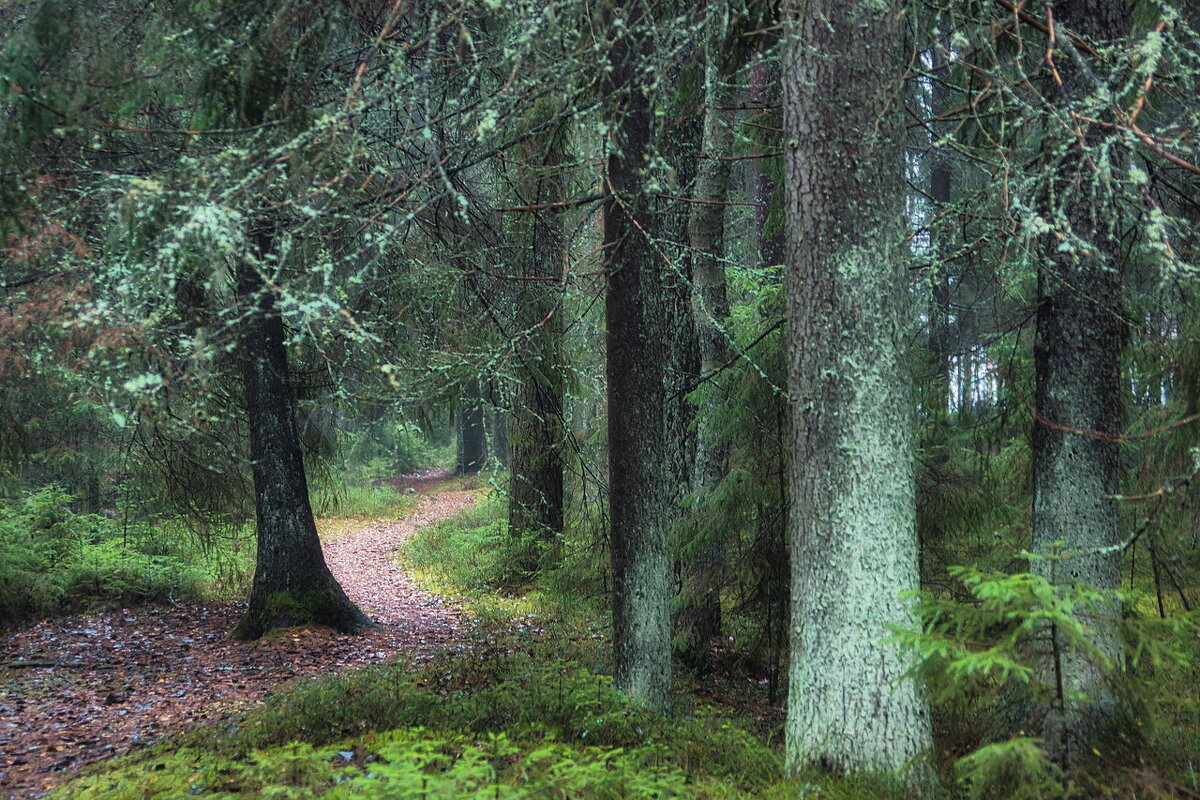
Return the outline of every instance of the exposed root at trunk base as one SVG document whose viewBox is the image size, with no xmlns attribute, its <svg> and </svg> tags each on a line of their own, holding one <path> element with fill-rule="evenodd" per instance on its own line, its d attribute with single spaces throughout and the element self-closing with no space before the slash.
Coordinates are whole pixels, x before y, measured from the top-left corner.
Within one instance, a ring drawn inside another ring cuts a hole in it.
<svg viewBox="0 0 1200 800">
<path fill-rule="evenodd" d="M 275 629 L 316 625 L 332 628 L 340 633 L 351 634 L 360 633 L 376 625 L 350 601 L 331 577 L 323 587 L 287 590 L 274 592 L 256 603 L 257 598 L 252 598 L 250 606 L 230 635 L 234 640 L 253 641 Z"/>
</svg>

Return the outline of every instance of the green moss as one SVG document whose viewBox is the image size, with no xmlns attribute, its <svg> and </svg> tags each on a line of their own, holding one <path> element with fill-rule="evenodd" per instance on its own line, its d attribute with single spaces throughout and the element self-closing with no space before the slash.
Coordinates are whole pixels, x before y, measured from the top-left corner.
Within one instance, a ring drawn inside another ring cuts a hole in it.
<svg viewBox="0 0 1200 800">
<path fill-rule="evenodd" d="M 341 592 L 331 579 L 318 587 L 275 592 L 269 595 L 259 608 L 251 607 L 231 632 L 230 638 L 245 640 L 256 639 L 272 629 L 312 625 L 326 626 L 345 632 L 357 632 L 373 624 Z"/>
<path fill-rule="evenodd" d="M 125 764 L 118 769 L 82 778 L 57 791 L 53 797 L 127 799 L 154 797 L 402 798 L 460 798 L 479 793 L 489 798 L 596 797 L 648 798 L 693 796 L 682 773 L 665 765 L 647 765 L 636 754 L 591 747 L 574 747 L 547 739 L 535 742 L 516 742 L 501 734 L 479 737 L 463 734 L 439 735 L 422 728 L 405 728 L 367 739 L 346 741 L 321 749 L 297 742 L 231 759 L 195 748 Z"/>
<path fill-rule="evenodd" d="M 377 667 L 322 680 L 276 696 L 234 731 L 202 727 L 132 758 L 119 759 L 61 788 L 55 797 L 91 798 L 278 796 L 283 797 L 461 797 L 483 790 L 483 797 L 762 797 L 781 779 L 780 761 L 771 751 L 721 713 L 701 708 L 686 719 L 662 720 L 631 705 L 609 680 L 570 663 L 538 663 L 523 653 L 441 660 L 416 673 L 406 666 Z"/>
</svg>

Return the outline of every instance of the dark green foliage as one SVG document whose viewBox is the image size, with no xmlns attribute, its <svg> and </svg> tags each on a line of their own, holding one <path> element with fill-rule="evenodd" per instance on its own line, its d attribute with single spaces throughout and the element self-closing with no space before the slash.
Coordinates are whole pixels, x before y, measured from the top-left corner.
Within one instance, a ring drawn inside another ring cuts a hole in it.
<svg viewBox="0 0 1200 800">
<path fill-rule="evenodd" d="M 726 334 L 737 359 L 696 387 L 691 397 L 698 405 L 714 410 L 713 429 L 720 431 L 720 443 L 729 450 L 729 468 L 721 481 L 704 493 L 694 494 L 688 501 L 689 512 L 673 532 L 673 547 L 684 560 L 716 538 L 723 539 L 728 563 L 722 574 L 712 576 L 723 596 L 725 635 L 733 634 L 730 649 L 735 660 L 767 676 L 769 701 L 774 702 L 786 656 L 786 617 L 789 601 L 786 535 L 787 507 L 785 480 L 786 404 L 781 295 L 777 267 L 730 270 L 730 295 L 734 300 Z M 683 591 L 696 590 L 685 585 Z"/>
<path fill-rule="evenodd" d="M 356 431 L 337 433 L 341 451 L 341 466 L 366 479 L 390 479 L 415 470 L 437 465 L 449 466 L 449 455 L 445 450 L 438 452 L 415 425 L 397 420 L 395 415 L 389 414 L 374 422 L 361 421 Z"/>
<path fill-rule="evenodd" d="M 1123 599 L 1128 610 L 1122 634 L 1127 646 L 1124 668 L 1107 660 L 1090 642 L 1090 610 L 1106 596 L 1087 586 L 1057 586 L 1035 573 L 986 573 L 974 568 L 950 568 L 965 600 L 953 600 L 948 594 L 929 592 L 920 601 L 924 630 L 898 632 L 897 638 L 920 656 L 919 672 L 928 688 L 942 734 L 961 755 L 950 767 L 970 798 L 1051 798 L 1086 796 L 1085 768 L 1068 773 L 1048 759 L 1040 740 L 1028 737 L 1025 730 L 1038 724 L 1032 713 L 1062 702 L 1056 695 L 1054 676 L 1038 669 L 1047 656 L 1049 631 L 1062 657 L 1075 652 L 1099 665 L 1107 689 L 1122 698 L 1125 716 L 1107 728 L 1092 744 L 1093 768 L 1105 771 L 1152 757 L 1167 774 L 1184 776 L 1187 768 L 1178 759 L 1180 744 L 1195 742 L 1195 726 L 1200 719 L 1194 698 L 1173 688 L 1180 677 L 1192 671 L 1198 655 L 1196 634 L 1200 629 L 1195 613 L 1164 618 L 1142 618 L 1136 609 L 1150 600 L 1145 594 L 1132 594 Z"/>
</svg>

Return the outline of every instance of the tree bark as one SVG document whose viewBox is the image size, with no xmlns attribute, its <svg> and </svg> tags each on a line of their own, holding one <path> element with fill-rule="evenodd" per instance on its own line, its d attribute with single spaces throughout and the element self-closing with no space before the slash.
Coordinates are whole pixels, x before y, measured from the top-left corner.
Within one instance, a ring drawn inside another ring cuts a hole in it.
<svg viewBox="0 0 1200 800">
<path fill-rule="evenodd" d="M 255 265 L 243 262 L 238 269 L 238 291 L 246 313 L 241 337 L 244 384 L 255 495 L 257 534 L 257 564 L 248 609 L 230 635 L 243 640 L 257 639 L 271 629 L 317 623 L 344 632 L 356 632 L 373 624 L 347 597 L 326 566 L 310 505 L 300 441 L 297 433 L 282 319 L 276 306 L 274 291 L 266 286 Z M 269 251 L 269 242 L 259 239 L 257 248 L 260 259 Z"/>
<path fill-rule="evenodd" d="M 1094 159 L 1116 136 L 1101 124 L 1079 124 L 1067 116 L 1072 106 L 1097 89 L 1092 77 L 1059 47 L 1055 60 L 1063 84 L 1046 79 L 1058 107 L 1050 125 L 1043 168 L 1046 183 L 1038 214 L 1053 228 L 1042 240 L 1034 353 L 1036 419 L 1033 432 L 1033 553 L 1055 557 L 1033 559 L 1030 569 L 1059 585 L 1083 584 L 1106 592 L 1113 600 L 1099 608 L 1078 609 L 1087 616 L 1091 646 L 1114 667 L 1120 664 L 1123 647 L 1119 633 L 1120 609 L 1114 595 L 1119 587 L 1120 554 L 1116 494 L 1119 490 L 1119 445 L 1121 401 L 1121 212 L 1114 193 L 1097 171 Z M 1042 653 L 1040 675 L 1050 685 L 1063 687 L 1057 703 L 1047 711 L 1040 731 L 1052 756 L 1065 763 L 1115 711 L 1116 701 L 1095 658 L 1066 647 L 1051 629 L 1049 650 Z M 1075 0 L 1053 4 L 1057 25 L 1078 33 L 1093 46 L 1105 45 L 1126 35 L 1128 23 L 1123 0 Z M 1087 700 L 1071 699 L 1082 691 Z"/>
<path fill-rule="evenodd" d="M 910 378 L 906 361 L 902 78 L 906 64 L 901 16 L 891 4 L 832 0 L 790 0 L 786 5 L 786 47 L 783 63 L 789 369 L 793 437 L 791 490 L 792 630 L 786 753 L 791 770 L 813 766 L 842 771 L 900 770 L 932 747 L 929 712 L 921 690 L 906 674 L 912 663 L 896 644 L 886 643 L 892 626 L 911 628 L 917 624 L 911 603 L 898 597 L 918 584 Z M 923 784 L 928 773 L 922 768 L 914 781 Z"/>
<path fill-rule="evenodd" d="M 639 3 L 624 9 L 624 26 L 607 26 L 614 38 L 609 53 L 610 71 L 604 76 L 605 120 L 612 135 L 606 177 L 610 194 L 604 205 L 604 247 L 607 282 L 606 313 L 610 510 L 612 545 L 615 685 L 638 702 L 664 712 L 670 703 L 670 657 L 668 532 L 678 514 L 684 445 L 687 437 L 682 386 L 685 371 L 679 339 L 690 324 L 687 282 L 676 265 L 667 262 L 651 243 L 663 223 L 662 214 L 653 212 L 644 177 L 651 148 L 654 117 L 643 81 L 652 50 L 650 25 Z M 619 13 L 613 4 L 607 8 L 610 17 Z"/>
<path fill-rule="evenodd" d="M 565 435 L 563 414 L 564 372 L 562 348 L 563 325 L 560 310 L 566 244 L 561 208 L 544 208 L 533 213 L 529 242 L 520 266 L 516 316 L 519 336 L 525 340 L 518 354 L 516 391 L 510 422 L 511 472 L 509 508 L 509 529 L 515 536 L 531 533 L 546 543 L 554 542 L 563 532 L 564 474 L 562 449 Z M 534 206 L 553 206 L 565 200 L 561 168 L 564 157 L 563 131 L 558 130 L 532 148 L 528 168 L 537 172 L 532 193 L 523 200 Z M 537 562 L 521 565 L 527 571 L 537 570 Z"/>
</svg>

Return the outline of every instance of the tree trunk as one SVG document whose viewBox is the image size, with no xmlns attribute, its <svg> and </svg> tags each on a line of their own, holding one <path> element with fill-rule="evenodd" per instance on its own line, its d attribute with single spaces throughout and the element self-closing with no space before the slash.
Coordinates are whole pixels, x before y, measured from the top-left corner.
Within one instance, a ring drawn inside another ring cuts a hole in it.
<svg viewBox="0 0 1200 800">
<path fill-rule="evenodd" d="M 906 674 L 912 663 L 896 644 L 886 643 L 892 626 L 911 628 L 917 624 L 911 603 L 898 595 L 918 586 L 910 380 L 906 358 L 904 232 L 904 124 L 900 84 L 906 65 L 902 16 L 889 4 L 866 4 L 845 0 L 788 0 L 783 70 L 790 396 L 792 404 L 792 633 L 786 752 L 792 771 L 811 766 L 847 771 L 900 770 L 932 747 L 929 712 L 921 690 Z"/>
<path fill-rule="evenodd" d="M 249 607 L 230 637 L 250 641 L 275 628 L 314 624 L 328 626 L 343 632 L 356 632 L 373 623 L 349 600 L 326 566 L 310 505 L 300 442 L 297 432 L 284 337 L 284 325 L 275 303 L 275 293 L 265 285 L 255 265 L 244 263 L 238 267 L 238 290 L 245 312 L 242 335 L 243 371 L 255 497 L 257 532 L 257 560 Z M 257 242 L 260 257 L 269 251 L 269 242 Z"/>
<path fill-rule="evenodd" d="M 560 306 L 566 245 L 561 207 L 534 210 L 529 240 L 520 267 L 516 313 L 518 334 L 524 341 L 518 352 L 517 381 L 511 419 L 511 473 L 508 527 L 515 536 L 531 533 L 546 543 L 556 541 L 563 529 L 564 475 L 562 449 L 565 435 L 563 413 L 564 370 L 562 348 L 563 325 Z M 525 199 L 529 205 L 544 206 L 561 203 L 565 198 L 561 168 L 564 156 L 564 131 L 556 130 L 530 150 L 528 169 L 535 172 L 533 191 Z M 536 562 L 521 565 L 525 571 L 537 570 Z"/>
<path fill-rule="evenodd" d="M 615 685 L 640 703 L 664 712 L 670 701 L 670 656 L 668 531 L 678 514 L 681 487 L 678 482 L 687 432 L 681 383 L 684 376 L 679 339 L 690 324 L 687 284 L 676 265 L 669 265 L 650 243 L 662 225 L 661 214 L 652 213 L 644 176 L 652 140 L 653 115 L 643 81 L 652 50 L 649 19 L 644 18 L 639 3 L 626 7 L 623 27 L 608 26 L 616 34 L 609 53 L 610 71 L 604 76 L 605 120 L 612 135 L 607 167 L 610 195 L 604 205 L 604 252 L 608 289 L 606 299 L 608 416 L 611 538 L 612 542 Z"/>
<path fill-rule="evenodd" d="M 934 420 L 944 421 L 951 404 L 950 382 L 951 368 L 951 307 L 950 264 L 945 258 L 953 247 L 953 227 L 942 217 L 931 229 L 932 251 L 939 259 L 934 274 L 930 315 L 929 351 L 934 362 L 933 384 L 928 393 L 928 412 Z M 933 204 L 932 213 L 938 216 L 945 214 L 951 200 L 952 173 L 945 147 L 934 147 L 931 154 L 933 162 L 930 174 L 930 198 Z M 949 109 L 946 82 L 949 77 L 949 66 L 940 56 L 936 43 L 932 50 L 931 74 L 934 78 L 932 86 L 931 109 L 934 120 L 930 123 L 935 136 L 940 135 L 945 126 L 936 119 Z"/>
<path fill-rule="evenodd" d="M 1091 646 L 1114 667 L 1121 662 L 1120 609 L 1115 597 L 1119 584 L 1120 557 L 1116 494 L 1119 490 L 1119 448 L 1121 380 L 1121 210 L 1107 182 L 1096 173 L 1096 154 L 1109 147 L 1116 134 L 1102 125 L 1065 123 L 1068 110 L 1098 87 L 1073 57 L 1059 50 L 1056 62 L 1063 85 L 1047 80 L 1061 116 L 1047 121 L 1050 130 L 1068 138 L 1046 141 L 1045 188 L 1038 213 L 1054 229 L 1042 241 L 1034 354 L 1036 419 L 1033 434 L 1033 552 L 1040 554 L 1058 553 L 1061 558 L 1032 560 L 1031 569 L 1059 585 L 1084 584 L 1111 596 L 1111 603 L 1078 611 L 1087 615 Z M 1042 654 L 1040 675 L 1051 686 L 1062 686 L 1056 707 L 1047 711 L 1041 732 L 1052 755 L 1064 763 L 1113 712 L 1116 702 L 1094 658 L 1066 647 L 1052 628 L 1049 651 Z M 1058 25 L 1078 33 L 1093 46 L 1103 46 L 1124 36 L 1128 25 L 1123 0 L 1072 0 L 1053 7 Z M 1086 700 L 1071 699 L 1079 692 L 1088 695 Z"/>
<path fill-rule="evenodd" d="M 732 154 L 733 132 L 729 111 L 717 110 L 733 106 L 735 94 L 724 71 L 718 68 L 718 53 L 711 51 L 707 60 L 702 156 L 694 194 L 697 201 L 691 208 L 688 233 L 692 252 L 694 321 L 698 343 L 700 375 L 707 376 L 726 365 L 730 355 L 727 327 L 729 314 L 724 263 L 724 215 L 731 162 L 725 158 Z M 702 673 L 706 669 L 709 645 L 721 628 L 720 593 L 727 546 L 720 532 L 701 531 L 687 549 L 689 555 L 683 559 L 683 579 L 675 619 L 675 650 L 685 665 Z M 722 442 L 714 417 L 723 405 L 717 392 L 709 391 L 697 410 L 698 426 L 692 487 L 702 499 L 721 482 L 727 469 L 728 449 Z"/>
<path fill-rule="evenodd" d="M 758 158 L 752 161 L 753 187 L 753 199 L 756 204 L 755 211 L 756 238 L 762 266 L 783 265 L 785 257 L 784 237 L 777 223 L 772 224 L 771 213 L 777 194 L 777 184 L 773 175 L 778 174 L 780 158 L 777 154 Z M 752 67 L 750 77 L 750 102 L 760 108 L 752 114 L 758 124 L 769 127 L 779 125 L 778 116 L 767 110 L 776 106 L 780 99 L 779 63 L 758 58 Z M 759 37 L 762 42 L 761 50 L 769 52 L 777 40 L 777 34 L 765 33 Z M 767 146 L 757 150 L 778 150 L 773 136 L 767 138 Z"/>
<path fill-rule="evenodd" d="M 510 418 L 510 412 L 500 407 L 493 406 L 490 411 L 491 441 L 491 451 L 500 467 L 509 467 L 511 459 L 511 449 L 509 436 Z"/>
<path fill-rule="evenodd" d="M 462 476 L 477 474 L 483 467 L 486 459 L 486 436 L 483 404 L 478 378 L 473 378 L 465 383 L 462 389 L 456 419 L 458 443 L 458 455 L 456 474 Z"/>
</svg>

